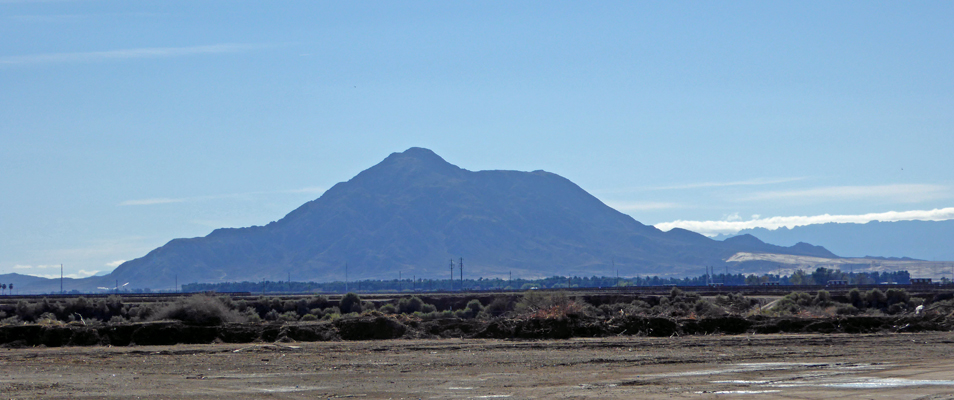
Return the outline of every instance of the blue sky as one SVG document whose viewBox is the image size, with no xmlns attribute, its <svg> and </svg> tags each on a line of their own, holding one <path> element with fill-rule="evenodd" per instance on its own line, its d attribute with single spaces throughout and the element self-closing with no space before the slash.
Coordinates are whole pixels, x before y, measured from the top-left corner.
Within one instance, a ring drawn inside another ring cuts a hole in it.
<svg viewBox="0 0 954 400">
<path fill-rule="evenodd" d="M 61 262 L 69 275 L 80 276 L 111 270 L 120 261 L 139 257 L 174 238 L 204 236 L 216 228 L 267 224 L 393 153 L 414 146 L 427 147 L 465 169 L 547 170 L 565 176 L 610 205 L 649 225 L 688 227 L 711 235 L 748 227 L 878 219 L 954 219 L 954 73 L 954 2 L 423 2 L 0 0 L 0 271 L 52 276 Z"/>
</svg>

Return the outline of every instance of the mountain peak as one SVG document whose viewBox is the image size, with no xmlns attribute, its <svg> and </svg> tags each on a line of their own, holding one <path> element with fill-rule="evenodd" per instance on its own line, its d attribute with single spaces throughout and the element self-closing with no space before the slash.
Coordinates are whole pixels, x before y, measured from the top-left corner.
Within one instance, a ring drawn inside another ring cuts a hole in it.
<svg viewBox="0 0 954 400">
<path fill-rule="evenodd" d="M 412 147 L 402 152 L 396 152 L 391 154 L 380 163 L 378 165 L 394 163 L 413 163 L 422 165 L 430 168 L 439 167 L 454 166 L 431 150 L 419 147 Z"/>
<path fill-rule="evenodd" d="M 317 199 L 304 204 L 280 220 L 262 227 L 217 230 L 206 237 L 173 241 L 139 259 L 128 261 L 107 277 L 142 285 L 154 282 L 185 281 L 208 282 L 279 279 L 292 272 L 297 279 L 327 281 L 346 279 L 343 266 L 349 265 L 353 274 L 363 279 L 391 277 L 397 271 L 419 276 L 442 276 L 445 260 L 461 257 L 467 259 L 471 276 L 519 276 L 588 275 L 606 273 L 614 265 L 626 274 L 648 274 L 663 270 L 668 274 L 683 274 L 701 265 L 720 265 L 735 253 L 752 248 L 785 253 L 786 249 L 769 246 L 749 235 L 719 243 L 694 233 L 677 229 L 665 234 L 609 207 L 567 179 L 551 173 L 496 170 L 472 172 L 452 165 L 429 149 L 414 147 L 393 154 L 346 182 L 336 184 Z"/>
</svg>

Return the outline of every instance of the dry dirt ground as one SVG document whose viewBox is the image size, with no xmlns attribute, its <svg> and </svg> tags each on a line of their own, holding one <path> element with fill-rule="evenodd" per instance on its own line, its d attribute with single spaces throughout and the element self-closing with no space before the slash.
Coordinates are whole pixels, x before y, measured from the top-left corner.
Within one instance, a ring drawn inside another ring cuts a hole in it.
<svg viewBox="0 0 954 400">
<path fill-rule="evenodd" d="M 628 337 L 535 341 L 457 339 L 255 344 L 225 344 L 129 347 L 85 347 L 0 349 L 0 399 L 51 399 L 55 398 L 162 399 L 185 398 L 214 399 L 325 399 L 329 398 L 462 399 L 598 398 L 603 399 L 664 398 L 895 399 L 954 399 L 954 332 L 874 335 L 751 335 L 660 338 Z"/>
</svg>

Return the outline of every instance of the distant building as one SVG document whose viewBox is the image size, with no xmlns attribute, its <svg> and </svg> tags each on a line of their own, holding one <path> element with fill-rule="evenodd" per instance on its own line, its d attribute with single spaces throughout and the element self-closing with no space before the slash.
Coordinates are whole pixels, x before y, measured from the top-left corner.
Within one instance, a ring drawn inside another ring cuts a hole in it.
<svg viewBox="0 0 954 400">
<path fill-rule="evenodd" d="M 762 285 L 765 286 L 779 286 L 780 284 L 780 282 L 763 282 Z"/>
<path fill-rule="evenodd" d="M 932 279 L 930 278 L 911 278 L 910 281 L 911 285 L 931 285 L 932 283 Z"/>
<path fill-rule="evenodd" d="M 844 280 L 829 280 L 826 286 L 846 286 L 848 285 L 848 281 Z"/>
</svg>

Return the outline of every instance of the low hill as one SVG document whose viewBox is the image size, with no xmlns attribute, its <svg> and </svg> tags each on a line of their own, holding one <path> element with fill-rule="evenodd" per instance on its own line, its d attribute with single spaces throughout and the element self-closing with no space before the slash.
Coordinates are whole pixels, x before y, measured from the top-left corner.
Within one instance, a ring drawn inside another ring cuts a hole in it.
<svg viewBox="0 0 954 400">
<path fill-rule="evenodd" d="M 886 222 L 874 221 L 863 224 L 853 223 L 827 223 L 772 230 L 761 228 L 741 231 L 739 234 L 756 236 L 762 241 L 784 245 L 793 244 L 797 242 L 824 243 L 827 248 L 840 255 L 850 257 L 862 257 L 911 258 L 930 261 L 954 261 L 954 246 L 951 246 L 951 238 L 954 238 L 954 219 L 944 221 L 904 221 Z"/>
</svg>

